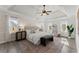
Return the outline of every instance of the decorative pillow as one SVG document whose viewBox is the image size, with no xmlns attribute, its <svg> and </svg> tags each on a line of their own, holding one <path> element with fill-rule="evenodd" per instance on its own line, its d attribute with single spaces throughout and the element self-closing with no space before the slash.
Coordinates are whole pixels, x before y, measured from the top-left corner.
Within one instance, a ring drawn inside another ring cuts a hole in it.
<svg viewBox="0 0 79 59">
<path fill-rule="evenodd" d="M 30 33 L 35 33 L 34 29 L 33 31 L 32 29 Z"/>
</svg>

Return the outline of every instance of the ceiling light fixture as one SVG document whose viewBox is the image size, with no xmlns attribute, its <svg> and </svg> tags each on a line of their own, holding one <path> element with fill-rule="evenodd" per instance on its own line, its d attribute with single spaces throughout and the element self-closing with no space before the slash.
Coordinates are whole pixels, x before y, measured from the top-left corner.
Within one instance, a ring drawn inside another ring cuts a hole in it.
<svg viewBox="0 0 79 59">
<path fill-rule="evenodd" d="M 41 16 L 45 15 L 49 15 L 49 13 L 47 12 L 51 12 L 53 11 L 47 11 L 45 7 L 45 5 L 43 5 L 43 9 L 41 15 Z"/>
</svg>

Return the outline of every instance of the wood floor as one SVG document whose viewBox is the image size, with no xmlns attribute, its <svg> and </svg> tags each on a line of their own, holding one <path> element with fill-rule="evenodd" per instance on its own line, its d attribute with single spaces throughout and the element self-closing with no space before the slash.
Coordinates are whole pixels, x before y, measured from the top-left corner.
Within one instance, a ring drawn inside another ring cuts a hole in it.
<svg viewBox="0 0 79 59">
<path fill-rule="evenodd" d="M 76 52 L 76 49 L 75 49 L 76 47 L 75 46 L 74 40 L 70 39 L 70 42 L 69 41 L 68 42 L 66 42 L 66 40 L 63 40 L 68 38 L 59 38 L 59 37 L 54 37 L 54 41 L 53 42 L 49 42 L 45 48 L 44 46 L 41 45 L 37 46 L 26 40 L 22 40 L 22 41 L 13 41 L 13 42 L 8 42 L 8 43 L 0 44 L 0 53 L 75 53 Z M 69 45 L 65 43 L 69 43 Z M 71 42 L 71 43 L 70 42 Z"/>
</svg>

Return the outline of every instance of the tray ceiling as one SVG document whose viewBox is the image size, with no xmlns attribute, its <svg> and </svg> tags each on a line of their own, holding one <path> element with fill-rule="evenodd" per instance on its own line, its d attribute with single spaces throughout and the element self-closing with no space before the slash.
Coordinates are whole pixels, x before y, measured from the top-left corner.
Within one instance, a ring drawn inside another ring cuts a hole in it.
<svg viewBox="0 0 79 59">
<path fill-rule="evenodd" d="M 2 8 L 6 10 L 18 13 L 26 16 L 27 17 L 33 18 L 34 17 L 38 17 L 38 19 L 43 16 L 40 16 L 41 12 L 43 8 L 43 6 L 41 5 L 0 5 L 0 8 Z M 49 10 L 51 10 L 53 12 L 48 14 L 50 15 L 46 16 L 48 18 L 52 18 L 53 19 L 65 17 L 74 15 L 75 13 L 75 9 L 76 11 L 77 6 L 71 5 L 73 6 L 69 5 L 46 5 L 46 9 Z"/>
</svg>

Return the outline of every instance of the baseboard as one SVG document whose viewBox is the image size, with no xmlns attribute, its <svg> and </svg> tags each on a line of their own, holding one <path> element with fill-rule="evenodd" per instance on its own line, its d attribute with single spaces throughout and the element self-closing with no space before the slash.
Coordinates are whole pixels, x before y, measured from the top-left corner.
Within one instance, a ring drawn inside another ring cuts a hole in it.
<svg viewBox="0 0 79 59">
<path fill-rule="evenodd" d="M 9 42 L 14 41 L 16 40 L 11 40 L 7 41 L 4 41 L 0 42 L 0 44 L 3 44 Z"/>
</svg>

